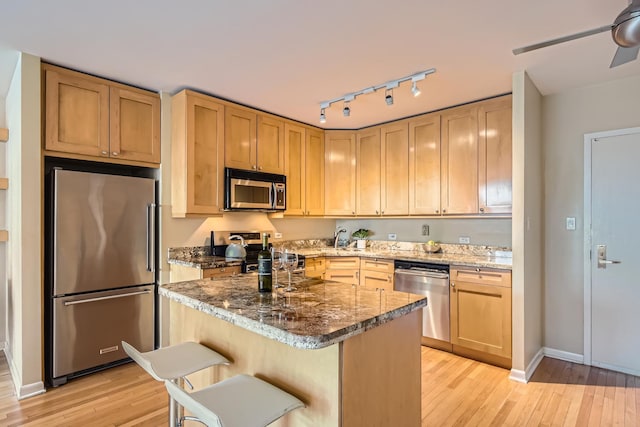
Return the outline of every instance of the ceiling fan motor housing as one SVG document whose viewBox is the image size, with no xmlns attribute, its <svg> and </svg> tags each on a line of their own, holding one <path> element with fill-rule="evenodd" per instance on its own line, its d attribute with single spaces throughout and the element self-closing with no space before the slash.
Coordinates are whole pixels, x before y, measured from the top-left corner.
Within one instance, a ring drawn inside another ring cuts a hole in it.
<svg viewBox="0 0 640 427">
<path fill-rule="evenodd" d="M 614 22 L 612 29 L 612 36 L 615 43 L 622 47 L 629 48 L 640 46 L 640 0 L 634 0 L 629 6 L 620 13 Z"/>
</svg>

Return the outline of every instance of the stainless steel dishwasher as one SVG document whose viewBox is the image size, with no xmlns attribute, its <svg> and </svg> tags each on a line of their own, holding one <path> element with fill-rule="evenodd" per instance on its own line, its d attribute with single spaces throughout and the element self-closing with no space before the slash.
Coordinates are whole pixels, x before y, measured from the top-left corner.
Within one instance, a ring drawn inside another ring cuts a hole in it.
<svg viewBox="0 0 640 427">
<path fill-rule="evenodd" d="M 446 342 L 450 342 L 449 274 L 449 266 L 416 262 L 395 261 L 394 290 L 427 296 L 427 306 L 423 310 L 423 336 L 429 338 Z"/>
</svg>

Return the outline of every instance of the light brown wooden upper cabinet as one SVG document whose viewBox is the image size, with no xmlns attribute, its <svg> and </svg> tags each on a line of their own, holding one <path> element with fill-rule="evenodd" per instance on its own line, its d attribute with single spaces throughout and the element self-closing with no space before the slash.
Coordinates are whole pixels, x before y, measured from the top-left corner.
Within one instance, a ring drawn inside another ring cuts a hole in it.
<svg viewBox="0 0 640 427">
<path fill-rule="evenodd" d="M 333 215 L 340 216 L 355 216 L 356 202 L 356 133 L 347 131 L 325 131 L 325 214 L 329 216 Z"/>
<path fill-rule="evenodd" d="M 285 174 L 285 166 L 284 121 L 252 111 L 239 108 L 227 107 L 225 114 L 225 167 L 279 174 Z"/>
<path fill-rule="evenodd" d="M 295 125 L 285 122 L 285 174 L 287 178 L 287 209 L 284 215 L 291 216 L 324 215 L 324 140 L 322 131 Z"/>
<path fill-rule="evenodd" d="M 449 109 L 442 112 L 441 119 L 441 202 L 442 214 L 478 214 L 478 128 L 477 121 L 478 107 L 476 103 L 471 105 Z"/>
<path fill-rule="evenodd" d="M 324 201 L 325 193 L 325 155 L 324 132 L 316 129 L 307 129 L 305 137 L 305 195 L 306 215 L 324 215 L 325 209 Z"/>
<path fill-rule="evenodd" d="M 381 166 L 381 151 L 380 128 L 374 127 L 357 133 L 356 140 L 356 215 L 381 215 L 381 183 L 382 179 Z"/>
<path fill-rule="evenodd" d="M 441 166 L 441 139 L 440 114 L 428 114 L 409 121 L 409 215 L 440 215 L 441 192 L 440 176 Z"/>
<path fill-rule="evenodd" d="M 478 115 L 479 119 L 479 213 L 512 213 L 512 96 L 508 95 L 480 103 Z"/>
<path fill-rule="evenodd" d="M 45 87 L 45 149 L 49 155 L 87 159 L 98 156 L 103 161 L 156 167 L 160 162 L 160 102 L 158 94 L 43 63 Z"/>
<path fill-rule="evenodd" d="M 402 121 L 398 123 L 386 125 L 381 127 L 381 162 L 382 168 L 380 173 L 382 177 L 381 188 L 381 215 L 407 215 L 409 212 L 409 204 L 408 200 L 409 192 L 409 176 L 408 165 L 409 161 L 408 134 L 408 125 L 406 121 Z"/>
<path fill-rule="evenodd" d="M 172 217 L 206 216 L 221 215 L 224 204 L 224 106 L 210 97 L 187 90 L 183 90 L 172 98 L 172 163 L 171 167 L 172 181 Z"/>
</svg>

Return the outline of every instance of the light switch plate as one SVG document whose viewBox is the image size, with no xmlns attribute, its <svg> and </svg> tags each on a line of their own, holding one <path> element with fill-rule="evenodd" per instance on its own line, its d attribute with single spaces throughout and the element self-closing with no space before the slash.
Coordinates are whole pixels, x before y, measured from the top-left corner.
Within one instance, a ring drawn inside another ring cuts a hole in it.
<svg viewBox="0 0 640 427">
<path fill-rule="evenodd" d="M 462 244 L 469 244 L 470 242 L 470 237 L 466 236 L 460 236 L 459 239 L 459 243 Z"/>
<path fill-rule="evenodd" d="M 567 217 L 566 220 L 566 230 L 572 230 L 570 231 L 576 230 L 576 218 L 574 217 Z"/>
<path fill-rule="evenodd" d="M 397 240 L 397 236 L 396 233 L 389 233 L 388 236 L 388 240 L 393 241 Z"/>
</svg>

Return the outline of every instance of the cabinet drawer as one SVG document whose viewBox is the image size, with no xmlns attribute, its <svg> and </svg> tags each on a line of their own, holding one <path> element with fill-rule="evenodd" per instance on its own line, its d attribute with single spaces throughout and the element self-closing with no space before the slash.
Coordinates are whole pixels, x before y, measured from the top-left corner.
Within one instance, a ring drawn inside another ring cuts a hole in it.
<svg viewBox="0 0 640 427">
<path fill-rule="evenodd" d="M 326 260 L 326 270 L 346 270 L 351 269 L 360 270 L 360 257 L 327 257 Z"/>
<path fill-rule="evenodd" d="M 325 270 L 325 280 L 331 280 L 343 283 L 357 285 L 359 284 L 359 271 L 355 270 Z"/>
<path fill-rule="evenodd" d="M 459 281 L 505 287 L 511 287 L 511 272 L 506 270 L 501 270 L 486 268 L 475 268 L 456 266 L 452 266 L 450 273 L 450 280 L 453 282 Z"/>
<path fill-rule="evenodd" d="M 309 277 L 317 277 L 325 271 L 325 257 L 318 257 L 316 258 L 305 258 L 305 275 Z"/>
<path fill-rule="evenodd" d="M 241 274 L 241 266 L 230 266 L 228 267 L 210 268 L 202 270 L 202 278 L 223 277 L 231 276 L 235 274 Z"/>
<path fill-rule="evenodd" d="M 363 270 L 360 274 L 360 285 L 372 289 L 383 289 L 386 291 L 393 291 L 393 273 L 374 271 Z"/>
<path fill-rule="evenodd" d="M 373 258 L 362 258 L 360 262 L 360 266 L 362 270 L 372 271 L 376 271 L 384 273 L 393 274 L 394 272 L 394 262 L 390 260 L 384 260 Z"/>
</svg>

